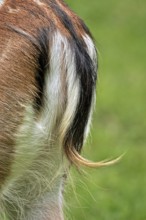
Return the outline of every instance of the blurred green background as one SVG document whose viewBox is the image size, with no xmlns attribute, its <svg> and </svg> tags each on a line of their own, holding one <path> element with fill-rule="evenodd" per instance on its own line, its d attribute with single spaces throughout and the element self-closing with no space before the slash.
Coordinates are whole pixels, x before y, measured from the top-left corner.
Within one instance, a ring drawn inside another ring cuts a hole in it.
<svg viewBox="0 0 146 220">
<path fill-rule="evenodd" d="M 85 172 L 78 173 L 74 168 L 71 172 L 72 180 L 66 191 L 66 201 L 65 210 L 67 219 L 76 220 L 146 220 L 146 124 L 146 77 L 145 73 L 146 67 L 146 0 L 125 0 L 121 1 L 113 0 L 81 0 L 77 1 L 71 0 L 66 0 L 69 5 L 86 23 L 90 29 L 95 39 L 99 54 L 99 66 L 96 110 L 93 119 L 93 124 L 91 134 L 84 150 L 83 155 L 92 160 L 97 161 L 107 158 L 113 158 L 125 153 L 121 162 L 113 166 L 99 169 L 84 169 Z"/>
</svg>

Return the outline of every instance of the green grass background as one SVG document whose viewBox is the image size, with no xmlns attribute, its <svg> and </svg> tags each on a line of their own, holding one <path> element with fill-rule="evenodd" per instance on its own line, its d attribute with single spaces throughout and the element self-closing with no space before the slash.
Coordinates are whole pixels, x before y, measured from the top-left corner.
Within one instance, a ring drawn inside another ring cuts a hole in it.
<svg viewBox="0 0 146 220">
<path fill-rule="evenodd" d="M 95 113 L 93 119 L 93 124 L 91 134 L 84 150 L 83 155 L 90 159 L 97 161 L 107 158 L 114 158 L 126 152 L 120 163 L 110 167 L 98 169 L 83 169 L 86 171 L 79 173 L 75 170 L 72 170 L 71 175 L 73 175 L 73 184 L 69 184 L 66 194 L 66 201 L 65 210 L 67 219 L 76 220 L 146 220 L 146 124 L 146 76 L 145 72 L 146 68 L 146 0 L 125 0 L 121 1 L 115 0 L 68 0 L 66 1 L 77 14 L 86 22 L 94 36 L 99 53 L 99 65 L 97 93 L 97 101 Z"/>
</svg>

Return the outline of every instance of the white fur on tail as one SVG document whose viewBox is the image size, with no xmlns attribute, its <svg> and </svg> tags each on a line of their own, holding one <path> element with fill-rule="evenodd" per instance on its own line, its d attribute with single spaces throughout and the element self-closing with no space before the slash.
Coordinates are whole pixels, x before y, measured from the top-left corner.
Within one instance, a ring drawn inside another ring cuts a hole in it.
<svg viewBox="0 0 146 220">
<path fill-rule="evenodd" d="M 4 157 L 0 157 L 1 164 L 4 164 L 1 168 L 3 172 L 0 178 L 0 219 L 17 220 L 59 220 L 63 219 L 62 206 L 62 196 L 64 177 L 68 168 L 69 162 L 74 163 L 74 158 L 69 154 L 72 152 L 80 153 L 83 142 L 88 134 L 95 94 L 96 68 L 96 51 L 89 32 L 81 20 L 60 0 L 33 1 L 27 0 L 25 2 L 6 0 L 0 10 L 0 49 L 5 52 L 0 54 L 1 65 L 0 92 L 1 90 L 0 107 L 0 126 L 4 126 L 3 132 L 0 136 L 0 153 L 5 148 L 7 152 Z M 16 11 L 10 15 L 10 8 Z M 6 61 L 2 60 L 5 55 Z M 6 156 L 6 166 L 4 163 Z M 28 16 L 31 18 L 27 20 Z"/>
</svg>

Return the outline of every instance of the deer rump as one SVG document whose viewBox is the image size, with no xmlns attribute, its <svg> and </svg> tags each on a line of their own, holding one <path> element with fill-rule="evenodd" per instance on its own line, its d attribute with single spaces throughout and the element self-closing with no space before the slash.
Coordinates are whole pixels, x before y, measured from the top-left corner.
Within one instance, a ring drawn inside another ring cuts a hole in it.
<svg viewBox="0 0 146 220">
<path fill-rule="evenodd" d="M 12 219 L 23 219 L 22 216 L 25 215 L 25 219 L 29 219 L 21 210 L 29 210 L 32 204 L 42 201 L 43 196 L 46 192 L 50 194 L 55 191 L 60 192 L 61 178 L 64 173 L 64 166 L 65 157 L 72 163 L 78 164 L 78 156 L 88 133 L 95 96 L 96 72 L 97 68 L 96 51 L 90 32 L 81 19 L 78 18 L 68 7 L 65 3 L 60 0 L 33 1 L 29 0 L 22 1 L 18 0 L 6 0 L 0 7 L 0 165 L 0 196 L 2 213 L 11 210 L 9 216 L 13 216 Z M 24 207 L 16 211 L 20 205 Z M 30 189 L 32 192 L 30 196 Z"/>
</svg>

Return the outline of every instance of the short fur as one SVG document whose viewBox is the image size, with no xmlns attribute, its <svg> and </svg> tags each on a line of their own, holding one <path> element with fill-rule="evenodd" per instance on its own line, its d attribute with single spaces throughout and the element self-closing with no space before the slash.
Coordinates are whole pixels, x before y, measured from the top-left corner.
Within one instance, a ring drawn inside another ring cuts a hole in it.
<svg viewBox="0 0 146 220">
<path fill-rule="evenodd" d="M 96 50 L 90 32 L 81 19 L 76 16 L 62 0 L 5 0 L 0 6 L 0 117 L 0 219 L 4 219 L 4 215 L 10 220 L 58 220 L 63 219 L 62 208 L 62 189 L 64 174 L 68 166 L 64 156 L 68 157 L 68 161 L 77 165 L 80 163 L 88 164 L 79 154 L 85 139 L 89 131 L 91 116 L 95 98 L 95 90 L 97 66 Z"/>
</svg>

